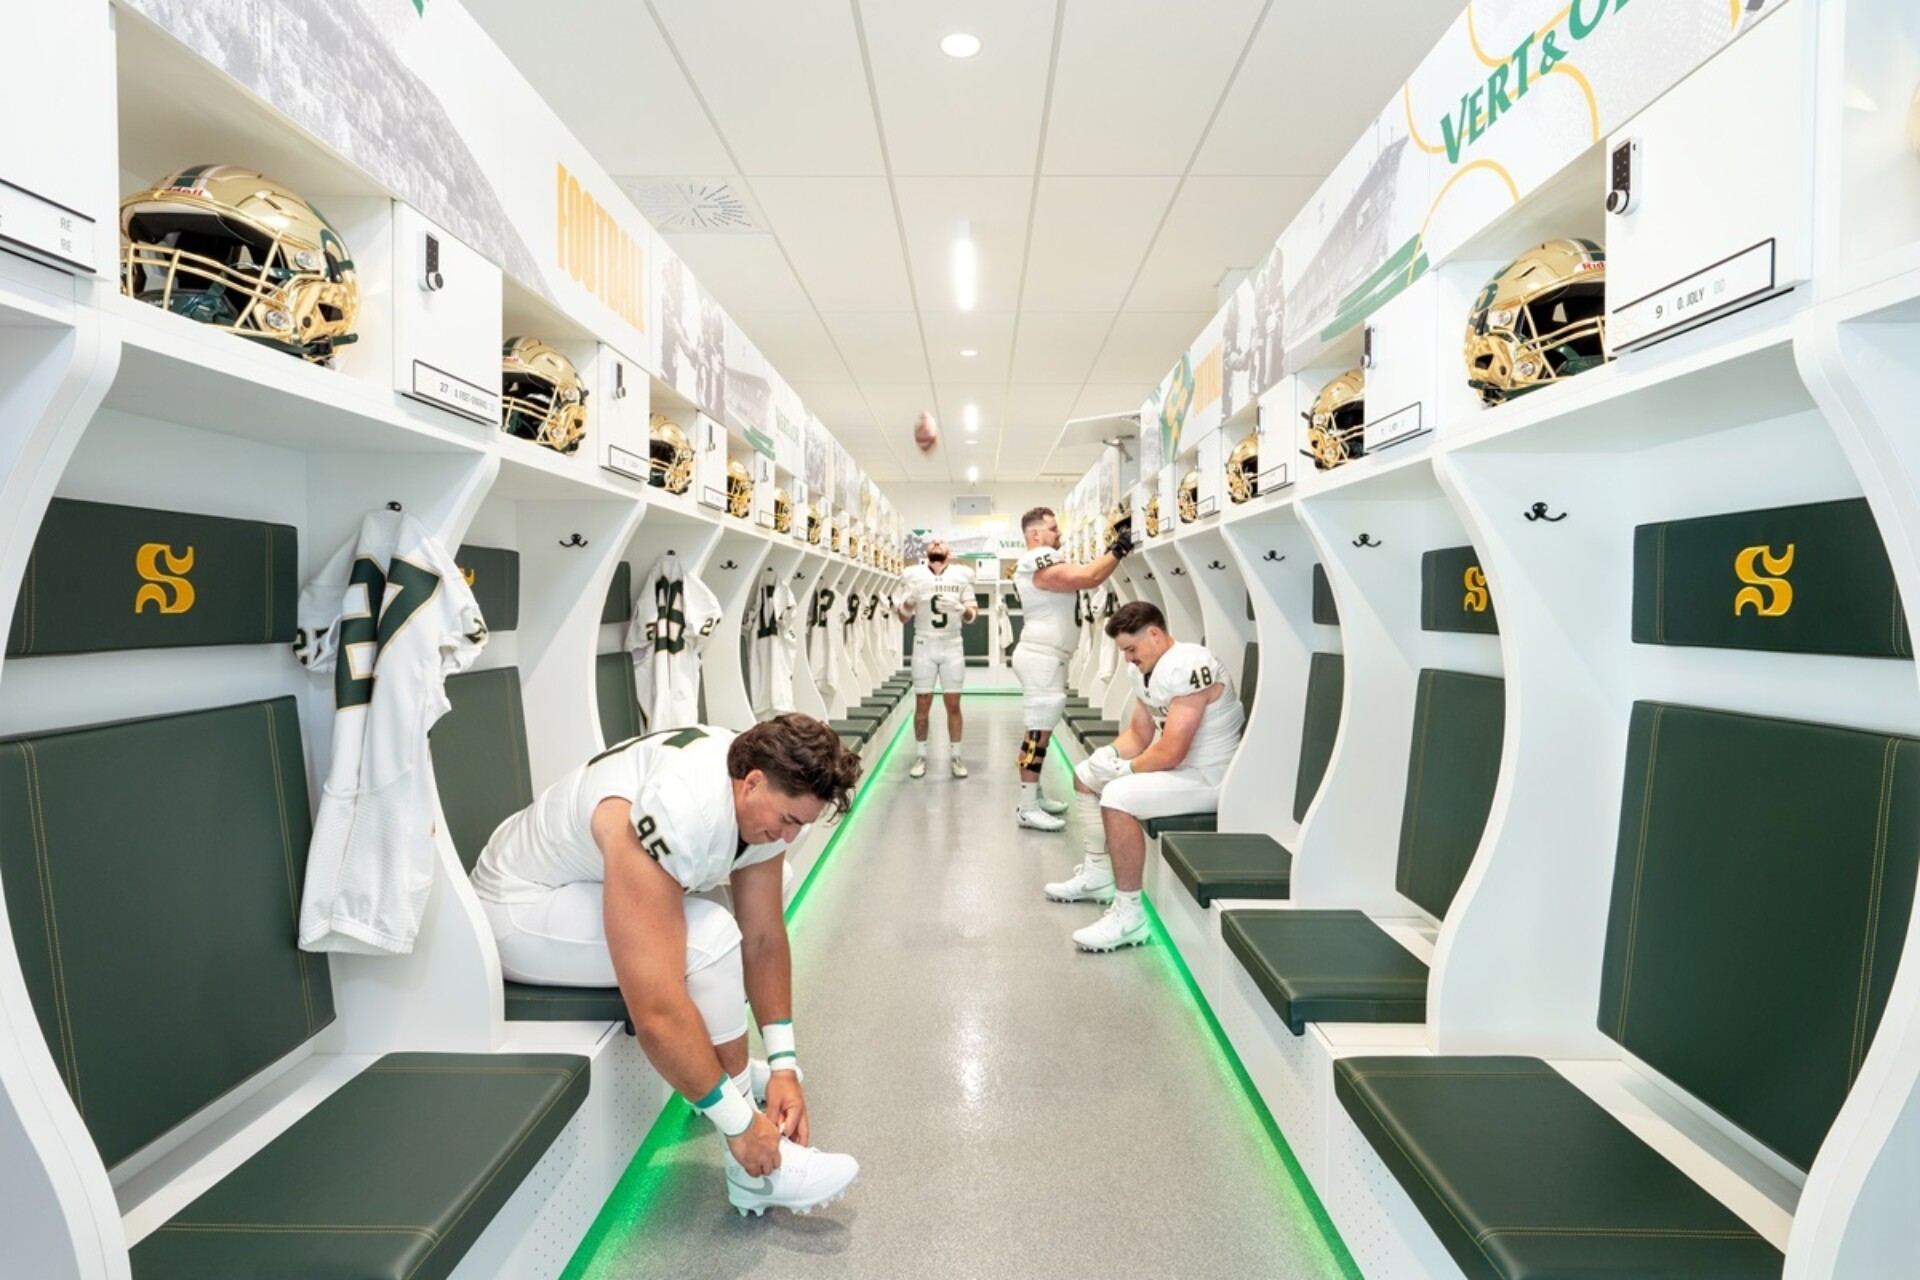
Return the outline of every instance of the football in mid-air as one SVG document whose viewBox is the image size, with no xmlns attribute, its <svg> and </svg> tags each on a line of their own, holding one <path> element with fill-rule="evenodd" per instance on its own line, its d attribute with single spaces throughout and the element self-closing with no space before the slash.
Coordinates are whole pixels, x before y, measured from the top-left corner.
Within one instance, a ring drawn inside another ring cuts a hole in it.
<svg viewBox="0 0 1920 1280">
<path fill-rule="evenodd" d="M 939 440 L 939 427 L 932 413 L 923 412 L 917 419 L 914 428 L 914 439 L 917 446 L 921 451 L 930 453 L 937 445 Z"/>
</svg>

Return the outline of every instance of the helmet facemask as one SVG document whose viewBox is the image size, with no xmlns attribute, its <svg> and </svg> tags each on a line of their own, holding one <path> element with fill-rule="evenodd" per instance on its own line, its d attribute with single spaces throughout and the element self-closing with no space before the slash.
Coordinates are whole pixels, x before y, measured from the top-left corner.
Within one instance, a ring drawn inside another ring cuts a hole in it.
<svg viewBox="0 0 1920 1280">
<path fill-rule="evenodd" d="M 1549 241 L 1517 259 L 1486 285 L 1469 317 L 1465 346 L 1468 382 L 1488 405 L 1494 405 L 1606 363 L 1612 358 L 1607 339 L 1604 256 L 1597 246 L 1581 241 Z"/>
<path fill-rule="evenodd" d="M 533 338 L 511 338 L 504 346 L 502 372 L 502 430 L 569 456 L 576 451 L 585 434 L 587 394 L 570 360 L 544 342 Z"/>
</svg>

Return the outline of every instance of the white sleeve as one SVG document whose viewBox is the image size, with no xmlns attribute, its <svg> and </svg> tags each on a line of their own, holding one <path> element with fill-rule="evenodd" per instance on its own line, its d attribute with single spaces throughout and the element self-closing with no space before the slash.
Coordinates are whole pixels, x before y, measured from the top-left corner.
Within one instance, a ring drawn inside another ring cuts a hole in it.
<svg viewBox="0 0 1920 1280">
<path fill-rule="evenodd" d="M 303 587 L 297 606 L 297 628 L 293 648 L 296 660 L 317 674 L 333 670 L 338 650 L 340 621 L 349 584 L 349 576 L 358 541 L 357 537 L 342 545 L 315 579 Z"/>
</svg>

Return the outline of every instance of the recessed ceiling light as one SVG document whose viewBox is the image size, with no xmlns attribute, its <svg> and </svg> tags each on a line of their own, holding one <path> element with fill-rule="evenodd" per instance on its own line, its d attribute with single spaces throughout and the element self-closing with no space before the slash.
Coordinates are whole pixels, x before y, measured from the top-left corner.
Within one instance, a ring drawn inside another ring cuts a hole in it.
<svg viewBox="0 0 1920 1280">
<path fill-rule="evenodd" d="M 967 470 L 967 478 L 969 483 L 977 483 L 979 479 L 979 469 L 975 466 L 970 466 Z"/>
<path fill-rule="evenodd" d="M 963 358 L 974 358 L 978 354 L 976 349 L 967 348 L 969 349 L 962 349 L 958 354 Z"/>
<path fill-rule="evenodd" d="M 977 405 L 971 402 L 965 405 L 963 412 L 964 425 L 969 432 L 977 431 L 980 423 L 980 415 Z"/>
<path fill-rule="evenodd" d="M 968 33 L 956 32 L 944 37 L 940 43 L 941 50 L 949 56 L 958 59 L 970 58 L 978 53 L 982 44 L 978 37 Z"/>
<path fill-rule="evenodd" d="M 970 223 L 962 221 L 953 249 L 953 270 L 956 307 L 962 311 L 970 311 L 976 306 L 977 260 L 970 232 Z"/>
</svg>

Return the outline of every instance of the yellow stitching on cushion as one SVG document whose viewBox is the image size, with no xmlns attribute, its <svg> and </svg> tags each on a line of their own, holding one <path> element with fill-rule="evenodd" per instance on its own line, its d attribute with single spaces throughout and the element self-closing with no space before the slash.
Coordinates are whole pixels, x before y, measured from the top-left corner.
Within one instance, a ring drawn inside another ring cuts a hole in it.
<svg viewBox="0 0 1920 1280">
<path fill-rule="evenodd" d="M 1863 939 L 1852 1043 L 1848 1061 L 1847 1082 L 1849 1089 L 1863 1062 L 1868 1040 L 1867 1026 L 1874 952 L 1877 940 L 1887 847 L 1889 839 L 1892 797 L 1891 781 L 1896 768 L 1899 738 L 1888 738 L 1884 747 L 1880 794 L 1877 808 L 1874 850 L 1870 875 L 1865 935 Z"/>
<path fill-rule="evenodd" d="M 449 1234 L 485 1193 L 492 1183 L 514 1158 L 520 1149 L 537 1130 L 545 1119 L 566 1095 L 566 1091 L 562 1090 L 554 1096 L 505 1157 L 447 1225 Z M 403 1280 L 410 1280 L 438 1248 L 437 1242 L 407 1273 Z"/>
<path fill-rule="evenodd" d="M 1638 917 L 1656 771 L 1659 733 L 1665 708 L 1656 706 L 1649 736 L 1649 756 L 1645 779 L 1642 821 L 1636 857 L 1634 884 L 1619 1014 L 1616 1023 L 1615 1039 L 1623 1044 L 1631 991 L 1637 935 Z"/>
<path fill-rule="evenodd" d="M 73 1093 L 71 1050 L 68 1038 L 64 1009 L 58 997 L 58 961 L 54 946 L 54 934 L 46 878 L 44 833 L 39 823 L 35 802 L 34 780 L 23 745 L 19 744 L 18 751 L 28 803 L 30 835 L 32 841 L 37 889 L 42 911 L 43 928 L 46 933 L 50 974 L 55 983 L 55 1012 L 57 1044 L 49 1047 L 59 1052 L 63 1083 Z"/>
<path fill-rule="evenodd" d="M 1460 1071 L 1456 1072 L 1438 1071 L 1383 1071 L 1363 1072 L 1352 1070 L 1346 1073 L 1349 1079 L 1355 1081 L 1379 1079 L 1482 1079 L 1505 1078 L 1561 1082 L 1564 1078 L 1550 1069 L 1542 1071 Z"/>
<path fill-rule="evenodd" d="M 1495 1236 L 1582 1237 L 1590 1236 L 1632 1238 L 1722 1240 L 1757 1240 L 1761 1238 L 1757 1232 L 1749 1230 L 1694 1228 L 1662 1228 L 1556 1227 L 1516 1228 L 1489 1228 L 1481 1232 L 1476 1240 L 1490 1239 Z"/>
<path fill-rule="evenodd" d="M 569 1069 L 559 1068 L 515 1068 L 407 1066 L 388 1066 L 374 1065 L 366 1068 L 361 1074 L 387 1073 L 392 1074 L 468 1074 L 491 1075 L 550 1075 L 571 1081 L 578 1073 Z"/>
<path fill-rule="evenodd" d="M 262 704 L 266 719 L 272 774 L 282 838 L 283 857 L 295 934 L 295 952 L 299 968 L 301 993 L 305 1009 L 308 1035 L 312 1036 L 316 1031 L 310 984 L 307 954 L 298 941 L 300 909 L 293 868 L 290 831 L 281 774 L 281 761 L 277 743 L 277 735 L 272 704 Z"/>
<path fill-rule="evenodd" d="M 217 1234 L 234 1233 L 323 1234 L 404 1234 L 421 1235 L 437 1246 L 441 1238 L 431 1228 L 409 1225 L 329 1224 L 265 1224 L 193 1223 L 170 1222 L 156 1229 L 160 1232 L 197 1232 Z"/>
<path fill-rule="evenodd" d="M 45 818 L 37 756 L 30 741 L 22 740 L 20 745 L 29 775 L 28 796 L 31 819 L 36 833 L 36 851 L 43 894 L 43 910 L 54 969 L 56 1021 L 70 1065 L 69 1087 L 78 1113 L 84 1118 L 86 1114 L 80 1076 L 76 1036 L 74 1032 L 58 925 L 58 913 L 51 876 L 50 838 Z"/>
<path fill-rule="evenodd" d="M 1386 1136 L 1419 1176 L 1430 1192 L 1454 1220 L 1462 1233 L 1469 1236 L 1476 1248 L 1495 1270 L 1499 1270 L 1498 1265 L 1479 1240 L 1475 1238 L 1448 1201 L 1433 1184 L 1423 1169 L 1380 1115 L 1364 1092 L 1356 1092 L 1355 1096 L 1367 1110 Z"/>
<path fill-rule="evenodd" d="M 1661 643 L 1667 642 L 1664 623 L 1666 555 L 1665 548 L 1668 525 L 1663 523 L 1659 526 L 1656 538 L 1656 640 Z"/>
</svg>

